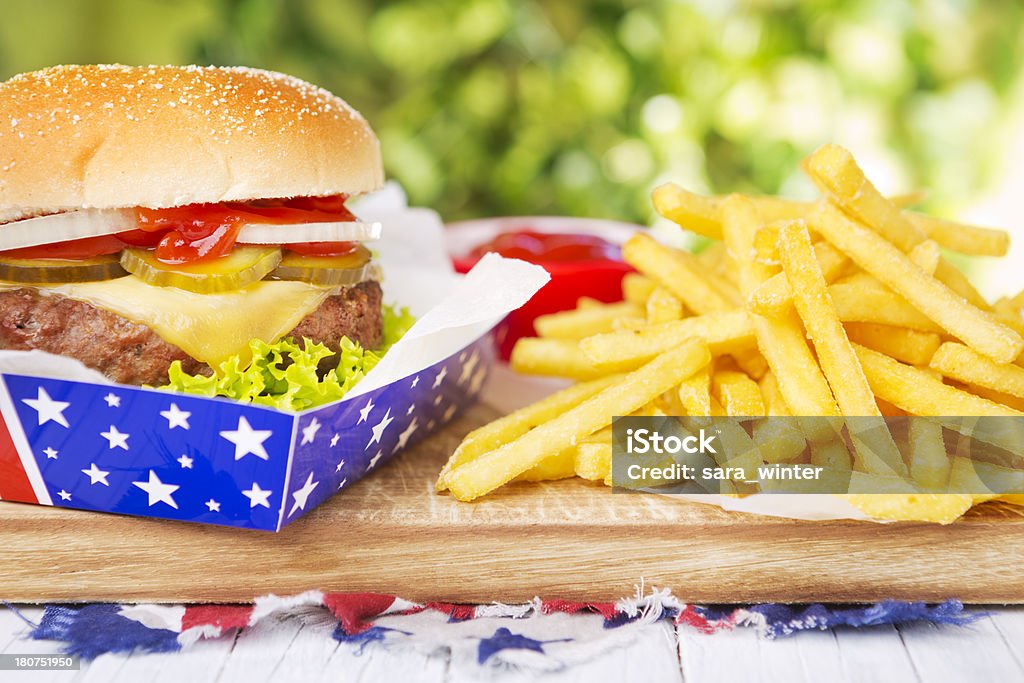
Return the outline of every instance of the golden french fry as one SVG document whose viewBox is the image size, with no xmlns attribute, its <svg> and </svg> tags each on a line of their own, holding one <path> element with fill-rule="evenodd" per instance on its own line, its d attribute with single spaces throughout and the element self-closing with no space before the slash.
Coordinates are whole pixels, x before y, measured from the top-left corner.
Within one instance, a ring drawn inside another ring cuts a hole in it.
<svg viewBox="0 0 1024 683">
<path fill-rule="evenodd" d="M 651 324 L 658 324 L 678 320 L 683 317 L 683 306 L 679 299 L 661 286 L 655 288 L 647 300 L 646 305 L 646 323 Z"/>
<path fill-rule="evenodd" d="M 767 316 L 780 316 L 790 309 L 792 302 L 792 293 L 785 273 L 780 272 L 767 279 L 748 295 L 747 306 L 752 312 Z M 849 263 L 849 259 L 827 241 L 821 241 L 814 245 L 815 254 L 826 282 L 832 283 L 841 275 Z"/>
<path fill-rule="evenodd" d="M 1001 257 L 1006 255 L 1009 247 L 1009 234 L 1005 231 L 959 223 L 929 216 L 914 212 L 904 212 L 904 216 L 927 237 L 946 249 L 968 255 Z"/>
<path fill-rule="evenodd" d="M 945 491 L 949 481 L 951 461 L 946 451 L 942 426 L 935 422 L 918 418 L 910 418 L 907 437 L 910 472 L 912 479 L 925 490 Z"/>
<path fill-rule="evenodd" d="M 785 272 L 793 289 L 794 303 L 808 335 L 814 344 L 822 370 L 844 415 L 880 415 L 872 394 L 831 300 L 828 288 L 814 255 L 806 227 L 801 221 L 784 225 L 780 232 L 780 254 Z"/>
<path fill-rule="evenodd" d="M 759 386 L 745 374 L 741 372 L 728 370 L 722 370 L 714 373 L 712 380 L 712 387 L 714 395 L 725 410 L 727 416 L 734 417 L 762 417 L 766 414 L 766 410 Z"/>
<path fill-rule="evenodd" d="M 801 221 L 784 225 L 780 232 L 780 254 L 784 270 L 793 288 L 794 304 L 808 334 L 813 342 L 821 369 L 841 410 L 844 415 L 882 417 L 870 388 L 831 301 L 827 286 L 814 255 L 806 226 Z M 860 422 L 857 430 L 851 427 L 850 432 L 854 442 L 858 466 L 866 472 L 883 474 L 891 472 L 904 475 L 906 469 L 895 443 L 883 423 L 877 425 Z"/>
<path fill-rule="evenodd" d="M 510 363 L 513 370 L 522 374 L 557 377 L 562 377 L 579 380 L 590 380 L 612 372 L 625 369 L 633 369 L 641 365 L 643 361 L 608 362 L 600 370 L 580 348 L 579 342 L 572 340 L 536 338 L 521 338 L 516 343 L 511 354 Z"/>
<path fill-rule="evenodd" d="M 616 375 L 609 375 L 599 379 L 577 384 L 549 396 L 537 402 L 495 420 L 469 433 L 445 464 L 439 476 L 437 487 L 439 491 L 446 489 L 445 478 L 450 469 L 459 466 L 524 434 L 537 425 L 552 419 L 618 381 L 622 378 Z"/>
<path fill-rule="evenodd" d="M 576 474 L 584 479 L 610 483 L 612 459 L 612 445 L 610 441 L 606 442 L 586 442 L 579 444 L 575 451 L 574 469 Z"/>
<path fill-rule="evenodd" d="M 712 366 L 708 364 L 681 382 L 677 393 L 685 414 L 695 416 L 708 416 L 716 414 L 712 411 L 712 401 L 710 393 L 710 387 Z"/>
<path fill-rule="evenodd" d="M 1016 358 L 1024 348 L 1024 339 L 992 316 L 972 305 L 940 282 L 923 272 L 895 247 L 872 231 L 849 219 L 834 207 L 826 206 L 817 214 L 815 226 L 822 235 L 865 270 L 902 297 L 949 333 L 998 362 L 1007 363 Z"/>
<path fill-rule="evenodd" d="M 655 282 L 649 278 L 639 273 L 630 272 L 624 275 L 622 282 L 622 287 L 624 299 L 639 306 L 644 306 L 648 298 L 657 286 Z"/>
<path fill-rule="evenodd" d="M 849 341 L 857 343 L 912 365 L 927 365 L 940 346 L 941 340 L 938 334 L 931 332 L 923 332 L 907 328 L 870 323 L 849 322 L 844 325 Z"/>
<path fill-rule="evenodd" d="M 839 415 L 839 409 L 825 380 L 808 347 L 802 326 L 791 308 L 780 316 L 769 318 L 753 315 L 753 325 L 760 351 L 777 380 L 779 389 L 791 411 L 799 415 Z M 768 269 L 754 261 L 752 244 L 758 229 L 758 213 L 749 203 L 737 197 L 726 201 L 723 210 L 725 236 L 731 252 L 737 255 L 737 269 L 742 291 L 748 294 L 764 284 L 769 273 Z"/>
<path fill-rule="evenodd" d="M 686 229 L 716 240 L 721 238 L 721 229 L 718 217 L 718 203 L 714 199 L 690 193 L 677 185 L 670 183 L 657 187 L 652 194 L 653 205 L 659 214 Z"/>
<path fill-rule="evenodd" d="M 972 496 L 964 494 L 938 494 L 920 493 L 880 495 L 873 493 L 843 496 L 846 500 L 866 514 L 875 519 L 893 521 L 913 520 L 945 524 L 952 523 L 964 514 L 973 504 Z M 878 490 L 876 486 L 870 485 L 872 490 Z"/>
<path fill-rule="evenodd" d="M 870 276 L 835 283 L 828 288 L 838 316 L 845 323 L 873 323 L 928 332 L 942 332 L 941 328 L 902 298 Z"/>
<path fill-rule="evenodd" d="M 807 446 L 806 438 L 797 422 L 791 419 L 765 419 L 757 422 L 753 428 L 753 439 L 758 445 L 763 460 L 768 463 L 792 462 L 798 459 L 804 452 Z"/>
<path fill-rule="evenodd" d="M 628 318 L 619 318 L 614 321 L 613 320 L 612 331 L 635 331 L 643 329 L 647 326 L 647 321 L 641 317 L 630 317 Z"/>
<path fill-rule="evenodd" d="M 659 214 L 686 229 L 714 240 L 722 239 L 722 228 L 718 212 L 723 199 L 719 197 L 711 197 L 694 194 L 673 183 L 668 183 L 655 189 L 652 194 L 653 203 Z M 755 196 L 750 198 L 765 221 L 804 219 L 814 207 L 814 203 L 769 196 Z M 889 202 L 898 207 L 909 206 L 920 202 L 923 195 L 921 191 L 888 197 Z"/>
<path fill-rule="evenodd" d="M 877 232 L 903 252 L 907 252 L 924 239 L 924 235 L 903 216 L 898 207 L 881 195 L 860 168 L 849 151 L 837 145 L 825 144 L 804 160 L 803 167 L 808 176 L 822 191 L 845 211 L 863 223 L 872 226 Z"/>
<path fill-rule="evenodd" d="M 988 400 L 1011 408 L 1018 411 L 1024 412 L 1024 399 L 987 388 L 973 385 L 967 385 L 962 388 L 971 393 Z"/>
<path fill-rule="evenodd" d="M 575 450 L 571 448 L 562 453 L 550 456 L 528 470 L 517 476 L 514 481 L 536 482 L 557 480 L 569 478 L 575 476 Z"/>
<path fill-rule="evenodd" d="M 779 265 L 778 246 L 778 233 L 781 222 L 776 222 L 760 225 L 754 234 L 752 247 L 753 251 L 753 261 L 763 265 Z M 756 210 L 751 202 L 750 204 L 751 209 Z M 723 225 L 725 223 L 724 212 L 723 213 Z M 742 256 L 749 259 L 747 255 Z"/>
<path fill-rule="evenodd" d="M 768 416 L 791 416 L 792 413 L 779 389 L 777 380 L 774 374 L 770 370 L 758 381 L 765 404 Z"/>
<path fill-rule="evenodd" d="M 970 282 L 964 273 L 948 261 L 941 257 L 936 267 L 934 275 L 935 279 L 942 283 L 969 303 L 983 311 L 989 311 L 990 307 L 986 300 Z"/>
<path fill-rule="evenodd" d="M 544 338 L 577 340 L 595 334 L 611 331 L 615 320 L 622 318 L 636 317 L 643 314 L 642 308 L 630 302 L 589 305 L 572 310 L 539 316 L 535 319 L 534 326 L 539 336 Z"/>
<path fill-rule="evenodd" d="M 852 462 L 850 453 L 846 443 L 839 437 L 810 443 L 811 463 L 816 466 L 842 472 L 849 472 L 852 468 Z"/>
<path fill-rule="evenodd" d="M 948 377 L 970 384 L 986 388 L 1020 398 L 1024 398 L 1024 368 L 1011 364 L 1001 365 L 961 344 L 953 342 L 948 342 L 941 345 L 931 359 L 930 367 Z"/>
<path fill-rule="evenodd" d="M 754 331 L 750 315 L 740 309 L 727 312 L 714 313 L 687 318 L 677 321 L 648 326 L 637 331 L 620 331 L 596 335 L 583 340 L 578 344 L 584 355 L 598 367 L 629 365 L 635 363 L 642 363 L 670 349 L 691 338 L 701 338 L 718 354 L 751 347 L 754 343 Z"/>
<path fill-rule="evenodd" d="M 855 351 L 874 394 L 911 414 L 930 416 L 978 416 L 991 415 L 1022 416 L 1022 413 L 945 384 L 926 371 L 903 364 L 882 354 L 862 346 L 854 345 Z"/>
<path fill-rule="evenodd" d="M 925 272 L 933 276 L 941 258 L 941 251 L 938 244 L 932 240 L 924 240 L 912 248 L 908 254 L 908 258 Z"/>
<path fill-rule="evenodd" d="M 726 310 L 732 307 L 727 299 L 709 283 L 691 254 L 671 249 L 659 243 L 645 233 L 638 233 L 629 239 L 623 247 L 623 258 L 635 268 L 665 287 L 684 303 L 688 309 L 700 314 Z"/>
<path fill-rule="evenodd" d="M 889 201 L 902 209 L 923 203 L 927 196 L 926 190 L 917 190 L 888 196 Z"/>
<path fill-rule="evenodd" d="M 617 384 L 606 388 L 599 393 L 512 441 L 450 471 L 447 482 L 450 490 L 458 500 L 472 500 L 491 491 L 536 465 L 546 458 L 576 444 L 583 438 L 609 425 L 614 415 L 627 415 L 674 386 L 710 361 L 710 352 L 703 342 L 691 340 L 676 348 L 663 354 L 638 370 L 629 374 Z"/>
</svg>

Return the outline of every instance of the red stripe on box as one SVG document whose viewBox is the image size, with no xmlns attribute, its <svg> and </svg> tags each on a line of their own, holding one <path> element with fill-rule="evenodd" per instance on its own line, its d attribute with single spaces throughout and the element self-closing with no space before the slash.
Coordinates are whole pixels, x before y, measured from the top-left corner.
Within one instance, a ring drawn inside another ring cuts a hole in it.
<svg viewBox="0 0 1024 683">
<path fill-rule="evenodd" d="M 39 502 L 26 473 L 9 431 L 6 421 L 0 417 L 0 499 L 38 504 Z"/>
</svg>

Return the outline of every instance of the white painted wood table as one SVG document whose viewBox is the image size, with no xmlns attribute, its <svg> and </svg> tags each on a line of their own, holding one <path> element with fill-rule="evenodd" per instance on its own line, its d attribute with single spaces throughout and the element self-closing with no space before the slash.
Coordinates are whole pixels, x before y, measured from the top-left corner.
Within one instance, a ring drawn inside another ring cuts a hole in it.
<svg viewBox="0 0 1024 683">
<path fill-rule="evenodd" d="M 807 632 L 776 640 L 765 640 L 748 627 L 706 636 L 681 626 L 677 631 L 664 622 L 647 626 L 645 635 L 630 647 L 608 652 L 584 665 L 536 678 L 542 681 L 682 681 L 698 683 L 725 681 L 923 681 L 1024 681 L 1024 608 L 991 608 L 990 615 L 965 628 L 941 627 L 925 624 Z M 448 657 L 369 646 L 360 655 L 356 646 L 338 643 L 330 637 L 334 623 L 304 624 L 294 621 L 274 626 L 260 624 L 234 638 L 203 641 L 177 654 L 103 655 L 76 672 L 0 672 L 2 683 L 25 681 L 139 683 L 150 681 L 226 682 L 351 681 L 453 682 L 525 680 L 521 674 L 454 666 Z M 54 642 L 25 640 L 26 625 L 12 610 L 0 608 L 0 653 L 47 654 L 58 652 Z M 25 617 L 37 622 L 43 611 L 39 607 L 18 608 Z"/>
</svg>

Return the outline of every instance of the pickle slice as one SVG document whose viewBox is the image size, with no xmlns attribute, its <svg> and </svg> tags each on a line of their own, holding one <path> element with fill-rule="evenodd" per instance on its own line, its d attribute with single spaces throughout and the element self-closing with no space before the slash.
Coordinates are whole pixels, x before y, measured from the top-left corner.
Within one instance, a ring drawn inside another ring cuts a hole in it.
<svg viewBox="0 0 1024 683">
<path fill-rule="evenodd" d="M 172 287 L 203 294 L 239 289 L 262 279 L 276 267 L 282 258 L 278 248 L 236 247 L 229 255 L 215 259 L 190 264 L 168 265 L 157 260 L 153 251 L 142 249 L 127 249 L 122 252 L 121 261 L 123 268 L 150 285 Z"/>
<path fill-rule="evenodd" d="M 371 262 L 369 250 L 361 246 L 354 253 L 341 256 L 306 256 L 290 252 L 285 254 L 277 268 L 269 274 L 271 279 L 284 280 L 295 280 L 323 286 L 351 286 L 370 279 L 379 280 L 381 276 L 379 265 Z"/>
<path fill-rule="evenodd" d="M 117 254 L 108 254 L 85 260 L 0 258 L 0 281 L 33 284 L 45 284 L 99 281 L 117 278 L 127 274 L 121 265 Z"/>
</svg>

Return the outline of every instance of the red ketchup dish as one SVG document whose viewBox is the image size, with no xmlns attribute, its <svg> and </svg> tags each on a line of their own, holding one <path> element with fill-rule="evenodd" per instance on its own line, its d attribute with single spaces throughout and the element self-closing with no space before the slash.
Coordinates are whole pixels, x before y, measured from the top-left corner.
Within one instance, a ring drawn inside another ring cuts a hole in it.
<svg viewBox="0 0 1024 683">
<path fill-rule="evenodd" d="M 507 360 L 516 341 L 521 337 L 535 335 L 533 320 L 541 315 L 575 308 L 578 299 L 585 296 L 605 302 L 616 302 L 622 299 L 621 281 L 624 275 L 634 270 L 621 258 L 621 244 L 643 226 L 604 220 L 566 217 L 509 217 L 467 221 L 449 224 L 446 231 L 447 246 L 456 270 L 461 273 L 467 273 L 484 254 L 492 251 L 511 258 L 518 258 L 544 267 L 551 275 L 551 281 L 524 306 L 509 316 L 499 330 L 500 350 L 502 357 Z"/>
</svg>

